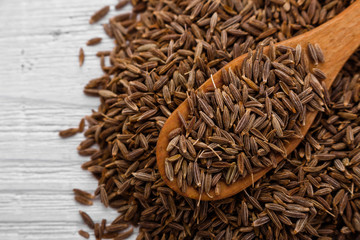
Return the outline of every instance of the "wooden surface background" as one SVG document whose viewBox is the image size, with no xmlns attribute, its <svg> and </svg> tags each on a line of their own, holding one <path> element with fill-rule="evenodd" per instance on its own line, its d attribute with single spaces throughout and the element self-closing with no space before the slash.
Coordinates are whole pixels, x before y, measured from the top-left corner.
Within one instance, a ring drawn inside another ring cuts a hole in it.
<svg viewBox="0 0 360 240">
<path fill-rule="evenodd" d="M 99 99 L 84 96 L 81 89 L 91 79 L 102 75 L 95 53 L 99 50 L 110 50 L 113 42 L 106 37 L 101 26 L 106 20 L 94 25 L 87 24 L 91 14 L 100 8 L 108 4 L 112 6 L 110 16 L 120 13 L 112 8 L 118 0 L 4 0 L 0 0 L 0 239 L 58 240 L 83 239 L 76 233 L 80 228 L 87 230 L 78 213 L 79 209 L 86 211 L 98 222 L 105 216 L 110 222 L 118 215 L 114 209 L 105 209 L 98 200 L 93 207 L 80 206 L 73 199 L 72 189 L 77 188 L 92 191 L 96 188 L 97 182 L 88 172 L 81 170 L 80 165 L 88 159 L 77 155 L 76 147 L 84 136 L 80 135 L 64 140 L 58 137 L 58 130 L 76 126 L 81 118 L 97 107 Z M 102 45 L 89 47 L 85 44 L 88 39 L 96 36 L 104 37 Z M 80 46 L 84 48 L 86 56 L 84 67 L 78 68 L 78 54 Z"/>
</svg>

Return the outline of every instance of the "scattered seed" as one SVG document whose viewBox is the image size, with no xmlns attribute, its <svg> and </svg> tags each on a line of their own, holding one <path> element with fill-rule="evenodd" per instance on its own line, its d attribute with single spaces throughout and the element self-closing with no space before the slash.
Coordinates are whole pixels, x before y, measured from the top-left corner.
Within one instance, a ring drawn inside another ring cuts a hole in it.
<svg viewBox="0 0 360 240">
<path fill-rule="evenodd" d="M 79 53 L 79 62 L 80 68 L 83 64 L 85 59 L 85 56 L 83 48 L 80 48 Z"/>
<path fill-rule="evenodd" d="M 91 46 L 99 44 L 102 40 L 102 38 L 98 37 L 90 39 L 89 39 L 86 44 L 88 45 L 86 46 Z"/>
<path fill-rule="evenodd" d="M 96 12 L 92 15 L 89 21 L 90 25 L 91 24 L 98 22 L 101 19 L 109 12 L 110 8 L 109 6 L 106 6 L 102 8 Z"/>
</svg>

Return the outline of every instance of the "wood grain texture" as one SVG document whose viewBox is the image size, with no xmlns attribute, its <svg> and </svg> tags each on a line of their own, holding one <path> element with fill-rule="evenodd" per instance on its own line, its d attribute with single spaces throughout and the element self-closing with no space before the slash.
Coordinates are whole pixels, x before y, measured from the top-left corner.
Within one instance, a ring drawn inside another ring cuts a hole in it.
<svg viewBox="0 0 360 240">
<path fill-rule="evenodd" d="M 105 36 L 101 25 L 105 20 L 93 25 L 87 24 L 91 14 L 105 5 L 112 5 L 109 16 L 121 13 L 113 8 L 116 0 L 89 1 L 85 0 L 35 0 L 31 1 L 15 0 L 0 0 L 0 180 L 0 239 L 29 239 L 33 240 L 50 239 L 83 239 L 76 233 L 80 229 L 88 230 L 82 222 L 78 213 L 79 209 L 86 211 L 98 222 L 104 216 L 110 221 L 118 215 L 114 209 L 105 209 L 98 200 L 93 207 L 85 207 L 75 203 L 71 189 L 76 188 L 92 191 L 97 187 L 97 182 L 88 172 L 81 170 L 80 165 L 88 159 L 77 155 L 76 146 L 84 138 L 80 135 L 64 140 L 59 138 L 58 131 L 70 127 L 75 127 L 81 118 L 97 107 L 99 99 L 84 96 L 82 92 L 83 86 L 91 79 L 102 75 L 99 65 L 99 60 L 94 54 L 100 50 L 110 50 L 113 42 Z M 87 47 L 85 42 L 92 37 L 103 37 L 103 41 L 99 46 Z M 80 46 L 84 48 L 86 57 L 83 68 L 78 67 L 78 54 Z"/>
</svg>

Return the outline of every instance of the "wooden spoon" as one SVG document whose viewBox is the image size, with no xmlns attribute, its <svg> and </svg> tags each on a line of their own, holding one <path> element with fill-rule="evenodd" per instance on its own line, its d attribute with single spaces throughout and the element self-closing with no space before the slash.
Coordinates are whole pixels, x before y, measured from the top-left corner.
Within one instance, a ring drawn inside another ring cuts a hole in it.
<svg viewBox="0 0 360 240">
<path fill-rule="evenodd" d="M 330 88 L 335 78 L 347 60 L 360 45 L 360 0 L 358 0 L 333 19 L 310 31 L 282 42 L 277 43 L 276 45 L 283 45 L 295 48 L 299 43 L 305 51 L 308 42 L 319 44 L 325 56 L 325 63 L 319 65 L 319 68 L 328 76 L 324 81 L 327 88 Z M 169 141 L 168 134 L 176 128 L 181 127 L 181 123 L 178 116 L 179 111 L 186 120 L 190 110 L 186 99 L 171 115 L 167 120 L 162 129 L 159 136 L 156 149 L 157 161 L 158 168 L 161 175 L 166 184 L 175 191 L 184 196 L 195 199 L 208 200 L 217 200 L 229 197 L 245 189 L 272 169 L 271 167 L 265 168 L 253 174 L 253 180 L 250 174 L 245 177 L 238 180 L 235 183 L 228 185 L 220 181 L 220 195 L 216 196 L 213 189 L 209 194 L 215 197 L 211 198 L 204 194 L 200 195 L 196 189 L 191 186 L 187 186 L 187 191 L 184 193 L 179 189 L 176 182 L 176 178 L 172 182 L 165 176 L 165 160 L 168 156 L 167 148 Z M 301 128 L 302 135 L 305 136 L 318 112 L 309 112 L 306 116 L 306 125 Z M 223 67 L 227 70 L 241 65 L 246 55 L 242 55 L 229 63 Z M 298 145 L 303 139 L 292 139 L 289 144 L 285 145 L 288 156 Z M 210 91 L 214 91 L 213 81 L 209 78 L 204 84 L 198 88 L 205 92 Z M 223 85 L 221 78 L 221 70 L 213 75 L 213 80 L 217 88 Z M 284 157 L 278 154 L 276 160 L 278 164 Z M 263 53 L 267 53 L 269 47 L 265 47 Z"/>
</svg>

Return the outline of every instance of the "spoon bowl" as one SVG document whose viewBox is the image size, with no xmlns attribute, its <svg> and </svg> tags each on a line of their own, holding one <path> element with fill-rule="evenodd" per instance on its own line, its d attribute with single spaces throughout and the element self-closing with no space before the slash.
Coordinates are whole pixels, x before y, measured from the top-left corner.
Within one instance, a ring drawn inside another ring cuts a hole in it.
<svg viewBox="0 0 360 240">
<path fill-rule="evenodd" d="M 327 78 L 323 80 L 327 89 L 329 89 L 338 73 L 347 60 L 360 45 L 360 0 L 358 0 L 333 19 L 310 31 L 300 35 L 278 43 L 274 46 L 280 45 L 295 48 L 299 43 L 304 50 L 309 42 L 319 44 L 326 58 L 324 63 L 319 64 L 319 68 L 326 74 Z M 211 190 L 209 195 L 214 196 L 211 198 L 205 194 L 200 194 L 193 186 L 188 186 L 185 193 L 180 190 L 176 183 L 176 177 L 172 182 L 167 178 L 165 172 L 165 159 L 170 156 L 166 150 L 169 143 L 168 135 L 173 130 L 181 126 L 181 123 L 177 113 L 180 113 L 186 119 L 190 112 L 189 106 L 186 99 L 171 115 L 164 124 L 159 136 L 156 149 L 157 163 L 161 177 L 168 186 L 178 193 L 184 196 L 195 199 L 199 199 L 208 201 L 217 200 L 229 197 L 247 188 L 273 168 L 269 167 L 264 168 L 259 171 L 238 180 L 234 183 L 228 185 L 224 182 L 220 182 L 221 195 L 215 195 L 214 190 Z M 214 85 L 218 88 L 223 85 L 221 78 L 221 69 L 197 89 L 205 92 L 214 91 Z M 300 128 L 302 136 L 305 136 L 317 115 L 316 111 L 306 113 L 306 124 Z M 223 68 L 226 70 L 240 66 L 247 55 L 243 55 L 226 64 Z M 289 155 L 298 145 L 302 140 L 298 138 L 294 138 L 285 145 L 287 155 Z M 276 155 L 276 162 L 279 163 L 284 157 L 280 155 Z M 270 48 L 264 47 L 264 53 L 266 54 Z"/>
</svg>

